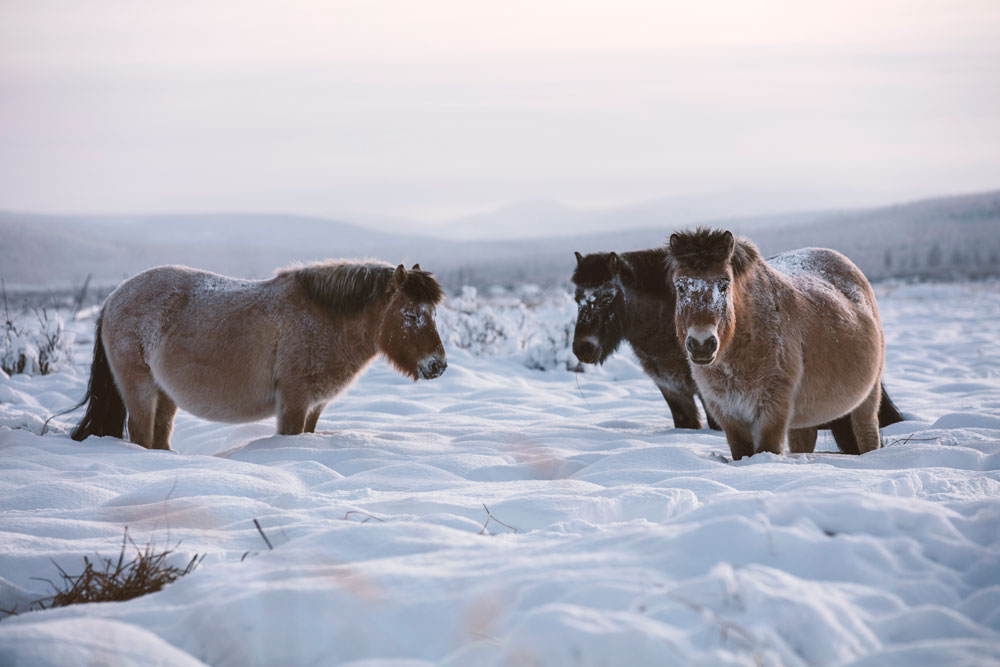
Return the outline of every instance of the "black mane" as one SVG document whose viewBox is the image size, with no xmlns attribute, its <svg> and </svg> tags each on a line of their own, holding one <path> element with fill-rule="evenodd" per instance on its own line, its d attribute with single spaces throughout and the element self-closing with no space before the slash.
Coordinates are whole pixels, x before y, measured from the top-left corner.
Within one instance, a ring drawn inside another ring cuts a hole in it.
<svg viewBox="0 0 1000 667">
<path fill-rule="evenodd" d="M 665 293 L 668 288 L 665 275 L 664 262 L 667 253 L 662 247 L 642 250 L 620 253 L 621 263 L 620 275 L 623 285 L 642 291 L 660 294 Z M 609 265 L 610 252 L 588 254 L 579 261 L 572 277 L 573 283 L 579 287 L 590 288 L 600 286 L 613 278 Z"/>
<path fill-rule="evenodd" d="M 629 274 L 630 284 L 637 290 L 660 295 L 673 291 L 668 283 L 664 264 L 666 259 L 667 253 L 663 247 L 643 250 L 628 252 L 623 255 L 630 270 Z"/>
<path fill-rule="evenodd" d="M 583 257 L 578 263 L 572 277 L 573 283 L 579 287 L 590 288 L 597 287 L 611 280 L 612 276 L 608 264 L 609 252 L 604 253 L 591 253 Z"/>
</svg>

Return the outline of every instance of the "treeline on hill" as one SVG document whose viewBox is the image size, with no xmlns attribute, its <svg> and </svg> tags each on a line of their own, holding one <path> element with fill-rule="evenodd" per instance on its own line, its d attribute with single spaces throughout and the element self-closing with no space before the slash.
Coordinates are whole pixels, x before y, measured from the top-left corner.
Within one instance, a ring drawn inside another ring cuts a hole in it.
<svg viewBox="0 0 1000 667">
<path fill-rule="evenodd" d="M 727 228 L 751 238 L 766 256 L 801 247 L 827 247 L 837 249 L 849 257 L 874 281 L 890 279 L 930 280 L 979 280 L 1000 276 L 1000 191 L 981 195 L 971 195 L 854 212 L 803 214 L 771 219 L 720 221 L 708 225 Z M 634 230 L 582 237 L 575 240 L 561 239 L 557 249 L 547 240 L 532 244 L 517 242 L 499 243 L 497 258 L 475 261 L 471 258 L 459 267 L 445 271 L 441 276 L 448 286 L 514 285 L 523 282 L 533 282 L 544 287 L 565 285 L 573 266 L 573 250 L 584 252 L 636 249 L 663 244 L 668 230 Z M 520 258 L 513 264 L 504 260 L 513 254 Z"/>
<path fill-rule="evenodd" d="M 483 289 L 497 285 L 510 288 L 530 282 L 545 288 L 566 287 L 575 263 L 573 252 L 641 249 L 662 244 L 672 230 L 695 225 L 665 220 L 663 226 L 631 229 L 626 215 L 615 228 L 603 233 L 511 241 L 462 241 L 380 233 L 339 222 L 289 216 L 153 216 L 130 218 L 74 218 L 0 213 L 0 237 L 6 242 L 0 276 L 6 280 L 8 293 L 39 292 L 46 300 L 54 293 L 69 300 L 88 274 L 93 274 L 91 301 L 128 276 L 154 265 L 178 263 L 245 278 L 265 278 L 281 265 L 330 257 L 375 257 L 393 262 L 418 262 L 435 273 L 449 292 L 456 294 L 466 285 Z M 833 247 L 849 256 L 872 280 L 901 279 L 973 280 L 1000 276 L 1000 190 L 857 211 L 809 213 L 707 222 L 711 226 L 727 228 L 754 240 L 765 255 L 807 246 Z"/>
</svg>

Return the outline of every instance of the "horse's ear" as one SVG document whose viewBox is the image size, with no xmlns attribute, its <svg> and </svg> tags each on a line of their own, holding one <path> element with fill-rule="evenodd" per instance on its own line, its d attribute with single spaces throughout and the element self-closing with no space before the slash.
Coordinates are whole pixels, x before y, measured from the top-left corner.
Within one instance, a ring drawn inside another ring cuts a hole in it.
<svg viewBox="0 0 1000 667">
<path fill-rule="evenodd" d="M 732 257 L 735 249 L 735 240 L 732 231 L 726 230 L 722 237 L 721 242 L 726 251 L 727 260 Z"/>
<path fill-rule="evenodd" d="M 676 233 L 672 233 L 669 239 L 669 245 L 671 252 L 676 251 L 677 245 L 679 242 L 679 235 Z"/>
<path fill-rule="evenodd" d="M 574 252 L 578 267 L 582 263 L 583 259 L 583 256 L 577 251 Z"/>
<path fill-rule="evenodd" d="M 411 270 L 416 271 L 420 271 L 422 270 L 419 264 L 420 263 L 415 263 L 411 269 Z"/>
<path fill-rule="evenodd" d="M 397 289 L 401 287 L 405 282 L 407 278 L 407 271 L 403 264 L 399 264 L 395 270 L 393 276 L 393 287 Z"/>
<path fill-rule="evenodd" d="M 611 252 L 608 258 L 608 266 L 609 270 L 612 275 L 619 275 L 621 267 L 621 262 L 620 258 L 617 253 Z"/>
</svg>

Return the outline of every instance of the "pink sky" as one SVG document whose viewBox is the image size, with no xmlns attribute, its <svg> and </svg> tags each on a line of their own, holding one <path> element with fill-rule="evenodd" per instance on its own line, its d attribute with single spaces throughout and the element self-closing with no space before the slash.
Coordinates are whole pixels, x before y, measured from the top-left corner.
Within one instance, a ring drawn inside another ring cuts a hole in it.
<svg viewBox="0 0 1000 667">
<path fill-rule="evenodd" d="M 1000 187 L 1000 2 L 949 0 L 782 2 L 422 2 L 144 2 L 112 0 L 36 2 L 3 2 L 0 18 L 0 209 L 66 213 L 213 211 L 281 211 L 373 221 L 399 217 L 428 222 L 521 200 L 551 199 L 578 206 L 601 206 L 672 196 L 765 192 L 777 210 L 871 203 Z"/>
</svg>

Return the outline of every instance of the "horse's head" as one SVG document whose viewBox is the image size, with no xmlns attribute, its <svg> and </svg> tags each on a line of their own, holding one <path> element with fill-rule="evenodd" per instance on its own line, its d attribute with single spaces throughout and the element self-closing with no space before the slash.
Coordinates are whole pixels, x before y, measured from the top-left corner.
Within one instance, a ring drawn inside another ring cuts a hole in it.
<svg viewBox="0 0 1000 667">
<path fill-rule="evenodd" d="M 592 253 L 585 257 L 576 252 L 577 266 L 572 279 L 576 287 L 575 297 L 578 305 L 578 313 L 573 344 L 573 352 L 582 363 L 603 363 L 620 345 L 624 334 L 625 298 L 621 277 L 623 262 L 619 254 L 613 253 Z"/>
<path fill-rule="evenodd" d="M 415 264 L 408 272 L 402 264 L 397 267 L 386 289 L 389 297 L 387 311 L 379 332 L 379 348 L 391 363 L 403 373 L 415 379 L 432 379 L 441 375 L 447 367 L 446 355 L 435 324 L 435 310 L 443 295 L 441 288 L 431 274 L 421 270 L 419 264 Z"/>
<path fill-rule="evenodd" d="M 676 333 L 691 362 L 700 365 L 711 365 L 722 355 L 733 336 L 736 322 L 733 283 L 743 272 L 750 259 L 750 244 L 738 245 L 731 231 L 700 229 L 693 232 L 674 233 L 670 238 L 667 268 L 676 293 Z"/>
</svg>

